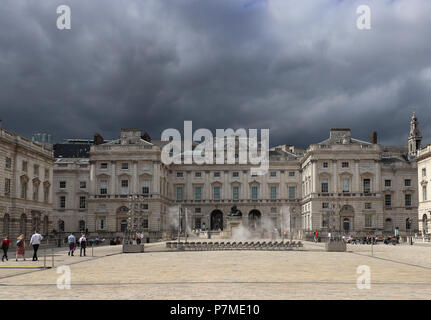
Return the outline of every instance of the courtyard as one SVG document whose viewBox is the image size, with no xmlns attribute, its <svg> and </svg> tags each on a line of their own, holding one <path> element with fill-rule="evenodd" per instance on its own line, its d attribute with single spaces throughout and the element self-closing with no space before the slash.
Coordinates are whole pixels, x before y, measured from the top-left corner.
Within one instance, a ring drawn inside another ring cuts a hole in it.
<svg viewBox="0 0 431 320">
<path fill-rule="evenodd" d="M 121 246 L 96 247 L 92 257 L 90 248 L 86 257 L 79 257 L 79 252 L 73 257 L 69 257 L 65 248 L 55 250 L 55 268 L 49 269 L 3 268 L 9 267 L 43 265 L 43 250 L 38 262 L 22 261 L 16 262 L 11 251 L 10 260 L 0 265 L 0 285 L 2 292 L 2 299 L 188 299 L 271 299 L 431 299 L 431 245 L 427 243 L 416 243 L 412 246 L 403 244 L 394 246 L 381 244 L 373 246 L 373 254 L 370 245 L 348 245 L 347 252 L 324 252 L 324 243 L 305 242 L 303 250 L 283 251 L 210 251 L 178 252 L 164 251 L 165 243 L 157 243 L 148 245 L 146 253 L 134 254 L 121 254 Z M 60 289 L 56 286 L 59 275 L 56 268 L 63 265 L 70 267 L 71 283 L 70 289 Z M 371 279 L 369 289 L 359 289 L 357 285 L 359 265 L 369 267 Z M 51 266 L 51 258 L 48 254 L 47 265 Z"/>
</svg>

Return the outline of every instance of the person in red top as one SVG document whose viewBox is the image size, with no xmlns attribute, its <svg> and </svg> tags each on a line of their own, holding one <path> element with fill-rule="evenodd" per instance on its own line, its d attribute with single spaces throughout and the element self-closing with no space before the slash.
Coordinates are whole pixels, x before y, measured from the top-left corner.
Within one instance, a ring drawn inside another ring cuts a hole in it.
<svg viewBox="0 0 431 320">
<path fill-rule="evenodd" d="M 317 244 L 318 240 L 318 234 L 317 229 L 314 234 L 314 242 L 316 242 Z"/>
<path fill-rule="evenodd" d="M 10 241 L 7 235 L 3 240 L 2 242 L 2 246 L 1 247 L 3 251 L 2 262 L 3 262 L 5 258 L 6 260 L 7 262 L 8 260 L 7 254 L 8 250 L 8 249 L 10 245 Z"/>
</svg>

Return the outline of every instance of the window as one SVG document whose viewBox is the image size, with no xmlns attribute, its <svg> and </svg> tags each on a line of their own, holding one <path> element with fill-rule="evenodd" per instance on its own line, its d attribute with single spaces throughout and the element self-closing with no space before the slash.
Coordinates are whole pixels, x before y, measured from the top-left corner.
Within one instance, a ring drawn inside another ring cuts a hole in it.
<svg viewBox="0 0 431 320">
<path fill-rule="evenodd" d="M 296 188 L 293 186 L 289 186 L 288 190 L 289 194 L 289 200 L 292 200 L 296 198 Z"/>
<path fill-rule="evenodd" d="M 365 215 L 365 227 L 367 228 L 371 228 L 372 226 L 372 215 Z"/>
<path fill-rule="evenodd" d="M 370 162 L 365 162 L 361 165 L 365 168 L 370 168 Z"/>
<path fill-rule="evenodd" d="M 100 230 L 104 230 L 106 227 L 106 218 L 104 215 L 103 217 L 99 217 L 98 220 L 98 229 Z"/>
<path fill-rule="evenodd" d="M 372 204 L 370 203 L 365 203 L 365 209 L 372 209 Z"/>
<path fill-rule="evenodd" d="M 426 168 L 423 168 L 422 171 L 422 176 L 425 177 L 426 177 Z"/>
<path fill-rule="evenodd" d="M 128 188 L 129 184 L 129 181 L 127 180 L 121 180 L 121 194 L 124 195 L 128 194 L 129 192 Z"/>
<path fill-rule="evenodd" d="M 289 175 L 288 173 L 289 177 L 294 177 L 295 176 L 295 172 L 293 171 L 289 171 Z"/>
<path fill-rule="evenodd" d="M 64 196 L 60 196 L 59 200 L 60 204 L 60 208 L 64 209 L 66 206 L 66 197 Z"/>
<path fill-rule="evenodd" d="M 144 204 L 141 204 L 140 208 L 143 210 L 148 210 L 149 207 L 147 203 L 142 203 Z"/>
<path fill-rule="evenodd" d="M 121 169 L 126 170 L 129 168 L 129 164 L 126 162 L 121 164 Z"/>
<path fill-rule="evenodd" d="M 33 186 L 33 199 L 34 201 L 38 201 L 39 197 L 39 185 L 38 183 L 34 183 Z"/>
<path fill-rule="evenodd" d="M 270 213 L 277 213 L 277 208 L 275 207 L 271 207 L 270 211 L 272 212 Z"/>
<path fill-rule="evenodd" d="M 412 219 L 408 218 L 406 220 L 406 229 L 409 230 L 411 229 L 411 220 Z"/>
<path fill-rule="evenodd" d="M 27 172 L 27 161 L 23 161 L 22 164 L 22 171 Z"/>
<path fill-rule="evenodd" d="M 277 172 L 275 171 L 271 171 L 270 173 L 270 177 L 276 177 L 277 176 Z"/>
<path fill-rule="evenodd" d="M 85 189 L 86 187 L 86 181 L 80 181 L 80 187 L 81 189 Z"/>
<path fill-rule="evenodd" d="M 146 229 L 148 228 L 148 219 L 144 219 L 142 225 L 143 228 Z"/>
<path fill-rule="evenodd" d="M 270 196 L 272 200 L 276 199 L 277 197 L 277 188 L 275 186 L 271 186 L 270 189 Z"/>
<path fill-rule="evenodd" d="M 252 186 L 251 188 L 252 200 L 257 200 L 258 198 L 258 187 L 256 186 Z"/>
<path fill-rule="evenodd" d="M 325 209 L 329 208 L 329 203 L 325 202 L 322 203 L 322 208 Z"/>
<path fill-rule="evenodd" d="M 85 209 L 86 207 L 86 197 L 84 196 L 80 196 L 79 201 L 79 208 L 81 209 Z"/>
<path fill-rule="evenodd" d="M 177 177 L 179 178 L 183 177 L 183 172 L 177 172 Z"/>
<path fill-rule="evenodd" d="M 214 177 L 220 177 L 220 172 L 216 171 L 218 172 L 214 172 Z"/>
<path fill-rule="evenodd" d="M 427 187 L 425 186 L 423 186 L 423 201 L 427 201 Z"/>
<path fill-rule="evenodd" d="M 176 188 L 177 194 L 177 200 L 181 201 L 183 198 L 183 187 L 178 187 Z"/>
<path fill-rule="evenodd" d="M 233 200 L 238 200 L 239 198 L 239 188 L 238 186 L 234 186 L 232 190 L 233 190 Z"/>
<path fill-rule="evenodd" d="M 390 194 L 386 194 L 385 197 L 385 206 L 387 207 L 391 207 L 391 196 Z"/>
<path fill-rule="evenodd" d="M 44 172 L 45 170 L 44 175 L 45 180 L 48 180 L 49 178 L 49 169 L 45 169 Z"/>
<path fill-rule="evenodd" d="M 35 163 L 33 170 L 34 168 L 34 176 L 38 177 L 39 175 L 39 165 L 36 165 Z"/>
<path fill-rule="evenodd" d="M 27 199 L 27 182 L 23 181 L 21 183 L 21 198 L 23 199 Z"/>
<path fill-rule="evenodd" d="M 195 172 L 195 177 L 201 177 L 201 172 Z"/>
<path fill-rule="evenodd" d="M 239 177 L 239 172 L 233 172 L 232 175 L 234 177 Z"/>
<path fill-rule="evenodd" d="M 108 164 L 106 163 L 101 163 L 100 165 L 100 169 L 107 169 L 108 168 Z"/>
<path fill-rule="evenodd" d="M 369 179 L 363 179 L 363 185 L 364 193 L 370 193 L 371 191 L 371 180 Z"/>
<path fill-rule="evenodd" d="M 343 179 L 342 180 L 342 192 L 347 193 L 345 192 L 350 192 L 350 184 L 349 186 L 350 180 L 347 178 Z"/>
<path fill-rule="evenodd" d="M 412 205 L 412 201 L 411 201 L 412 199 L 411 194 L 406 194 L 405 197 L 405 205 L 406 207 L 410 207 Z"/>
<path fill-rule="evenodd" d="M 11 158 L 7 157 L 6 156 L 5 167 L 7 168 L 11 168 Z"/>
<path fill-rule="evenodd" d="M 65 224 L 63 220 L 59 220 L 58 223 L 58 228 L 60 232 L 64 232 L 65 230 Z"/>
<path fill-rule="evenodd" d="M 200 217 L 196 217 L 195 220 L 195 229 L 201 229 L 201 219 Z"/>
<path fill-rule="evenodd" d="M 214 200 L 220 200 L 220 189 L 222 188 L 218 187 L 214 187 L 213 190 L 214 195 L 212 196 L 214 196 Z"/>
<path fill-rule="evenodd" d="M 10 218 L 9 214 L 6 213 L 4 216 L 3 221 L 3 230 L 2 230 L 4 235 L 8 235 L 10 231 Z"/>
<path fill-rule="evenodd" d="M 10 196 L 10 186 L 11 180 L 7 178 L 5 178 L 5 182 L 4 195 L 6 196 Z"/>
<path fill-rule="evenodd" d="M 342 162 L 342 168 L 349 168 L 349 162 Z"/>
<path fill-rule="evenodd" d="M 321 186 L 321 192 L 324 193 L 328 193 L 328 179 L 322 179 Z"/>
<path fill-rule="evenodd" d="M 142 194 L 145 195 L 149 195 L 150 191 L 150 182 L 149 180 L 145 180 L 143 181 L 142 190 Z"/>
<path fill-rule="evenodd" d="M 106 195 L 107 193 L 107 189 L 108 181 L 106 180 L 101 180 L 100 183 L 100 194 L 102 195 Z"/>
<path fill-rule="evenodd" d="M 199 187 L 195 187 L 195 200 L 202 200 L 202 187 L 198 186 Z"/>
<path fill-rule="evenodd" d="M 322 214 L 321 226 L 322 228 L 326 228 L 328 227 L 328 223 L 329 217 L 328 219 L 328 214 Z"/>
<path fill-rule="evenodd" d="M 49 202 L 49 187 L 44 187 L 44 202 L 47 203 Z"/>
<path fill-rule="evenodd" d="M 328 162 L 323 162 L 322 167 L 324 168 L 328 168 Z"/>
<path fill-rule="evenodd" d="M 195 214 L 201 214 L 201 208 L 195 208 Z"/>
<path fill-rule="evenodd" d="M 410 187 L 411 185 L 411 179 L 405 179 L 404 183 L 405 181 L 405 187 Z"/>
<path fill-rule="evenodd" d="M 65 189 L 66 187 L 66 181 L 60 181 L 59 185 L 60 189 Z"/>
<path fill-rule="evenodd" d="M 391 187 L 391 180 L 385 180 L 385 187 Z"/>
</svg>

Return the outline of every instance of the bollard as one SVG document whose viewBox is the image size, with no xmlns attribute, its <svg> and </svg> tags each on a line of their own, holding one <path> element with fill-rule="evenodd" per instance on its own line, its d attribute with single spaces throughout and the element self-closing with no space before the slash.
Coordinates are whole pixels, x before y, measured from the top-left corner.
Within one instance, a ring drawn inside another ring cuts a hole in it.
<svg viewBox="0 0 431 320">
<path fill-rule="evenodd" d="M 54 248 L 51 249 L 52 261 L 52 268 L 54 268 Z"/>
</svg>

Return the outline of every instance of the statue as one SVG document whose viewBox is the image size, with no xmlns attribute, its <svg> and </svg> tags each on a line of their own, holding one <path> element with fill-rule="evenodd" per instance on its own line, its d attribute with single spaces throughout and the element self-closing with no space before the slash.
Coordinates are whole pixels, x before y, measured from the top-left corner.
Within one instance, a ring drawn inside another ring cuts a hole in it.
<svg viewBox="0 0 431 320">
<path fill-rule="evenodd" d="M 237 205 L 233 205 L 231 209 L 231 211 L 228 215 L 228 216 L 233 217 L 241 217 L 242 215 L 241 211 L 238 210 L 236 206 Z"/>
</svg>

